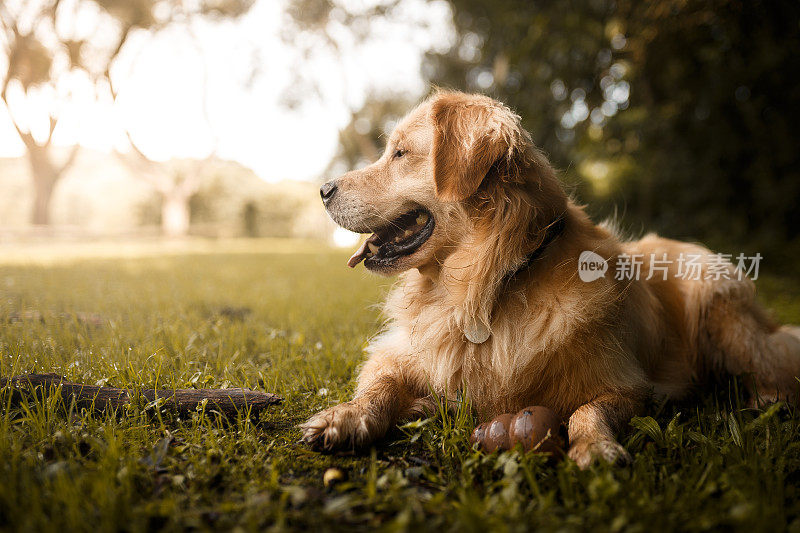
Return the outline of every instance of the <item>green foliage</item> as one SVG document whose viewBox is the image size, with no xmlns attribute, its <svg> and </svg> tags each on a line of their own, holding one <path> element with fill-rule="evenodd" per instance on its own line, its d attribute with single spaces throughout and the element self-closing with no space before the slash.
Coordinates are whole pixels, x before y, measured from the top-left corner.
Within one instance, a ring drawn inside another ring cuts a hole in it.
<svg viewBox="0 0 800 533">
<path fill-rule="evenodd" d="M 119 21 L 122 27 L 128 27 L 149 28 L 157 22 L 153 12 L 158 2 L 155 0 L 93 0 L 115 19 Z"/>
<path fill-rule="evenodd" d="M 15 33 L 14 38 L 9 47 L 7 78 L 19 81 L 25 91 L 34 86 L 49 80 L 51 66 L 53 61 L 52 53 L 37 39 L 35 35 Z"/>
<path fill-rule="evenodd" d="M 597 216 L 620 215 L 622 224 L 635 230 L 654 230 L 673 237 L 713 239 L 778 252 L 786 242 L 800 238 L 800 215 L 795 203 L 800 196 L 799 115 L 800 81 L 800 33 L 797 28 L 800 6 L 797 2 L 665 1 L 572 0 L 565 2 L 503 0 L 489 3 L 476 0 L 451 0 L 459 40 L 447 54 L 431 54 L 426 72 L 433 83 L 487 93 L 506 101 L 520 114 L 537 143 L 548 152 L 580 199 L 590 202 Z"/>
<path fill-rule="evenodd" d="M 599 106 L 604 100 L 599 78 L 608 74 L 613 58 L 610 41 L 617 28 L 612 24 L 613 3 L 601 0 L 571 0 L 567 2 L 531 2 L 510 0 L 488 3 L 477 0 L 458 0 L 451 2 L 458 38 L 456 44 L 444 54 L 429 54 L 426 72 L 434 84 L 489 94 L 507 103 L 522 116 L 524 125 L 532 134 L 537 145 L 547 151 L 558 165 L 570 162 L 576 133 L 580 136 L 585 133 L 587 122 L 582 121 L 572 128 L 561 127 L 561 118 L 571 107 L 574 100 L 583 99 L 591 109 Z"/>
<path fill-rule="evenodd" d="M 115 102 L 120 91 L 109 73 L 132 34 L 137 30 L 154 33 L 175 24 L 184 24 L 198 18 L 222 19 L 239 17 L 249 10 L 254 0 L 202 0 L 198 2 L 186 2 L 174 0 L 77 0 L 70 2 L 44 0 L 39 2 L 16 2 L 9 5 L 0 4 L 0 46 L 7 59 L 0 87 L 0 99 L 9 111 L 9 117 L 25 146 L 30 163 L 35 194 L 31 220 L 36 225 L 50 225 L 50 207 L 55 187 L 77 156 L 78 144 L 74 146 L 70 155 L 64 162 L 57 162 L 52 155 L 52 140 L 60 119 L 59 113 L 65 108 L 58 100 L 73 99 L 72 92 L 63 90 L 65 80 L 81 69 L 96 86 L 95 99 L 107 92 Z M 41 113 L 14 113 L 14 106 L 42 105 L 38 102 L 27 102 L 8 98 L 8 89 L 13 86 L 16 81 L 26 94 L 31 87 L 41 85 L 57 100 Z M 40 127 L 35 123 L 45 117 L 48 125 L 47 136 L 42 141 L 32 134 Z M 74 39 L 76 32 L 84 32 L 87 27 L 95 27 L 86 38 Z M 20 28 L 32 28 L 21 33 Z"/>
<path fill-rule="evenodd" d="M 92 415 L 51 400 L 9 408 L 7 390 L 0 394 L 0 530 L 84 530 L 273 529 L 337 530 L 380 527 L 389 530 L 526 531 L 532 529 L 637 531 L 710 530 L 773 531 L 800 528 L 800 414 L 782 405 L 754 411 L 743 408 L 737 382 L 724 383 L 713 393 L 682 405 L 652 405 L 621 439 L 635 458 L 627 469 L 598 465 L 584 472 L 568 461 L 550 465 L 543 456 L 513 452 L 488 455 L 472 450 L 467 439 L 474 424 L 468 404 L 401 427 L 374 449 L 355 456 L 321 456 L 298 443 L 298 424 L 315 411 L 349 398 L 363 346 L 381 325 L 377 304 L 389 282 L 344 267 L 346 255 L 303 243 L 279 246 L 253 241 L 244 248 L 221 244 L 217 253 L 144 258 L 79 260 L 46 266 L 0 266 L 0 375 L 56 371 L 75 381 L 126 387 L 247 387 L 279 393 L 287 400 L 254 423 L 243 418 L 227 423 L 204 409 L 183 420 L 142 402 L 115 415 Z M 767 302 L 776 306 L 781 320 L 800 322 L 797 283 L 768 277 L 759 282 Z M 344 481 L 324 487 L 322 474 L 332 466 L 344 471 Z"/>
<path fill-rule="evenodd" d="M 268 183 L 256 176 L 253 171 L 237 163 L 216 158 L 210 158 L 200 165 L 190 160 L 171 160 L 160 169 L 166 176 L 173 175 L 175 180 L 191 177 L 194 181 L 195 192 L 189 197 L 190 234 L 214 237 L 246 236 L 251 237 L 292 237 L 325 239 L 329 237 L 331 224 L 319 201 L 318 186 L 307 182 L 288 182 Z M 154 194 L 135 206 L 136 216 L 139 226 L 157 225 L 161 223 L 161 211 L 164 200 L 161 195 Z"/>
<path fill-rule="evenodd" d="M 212 18 L 235 18 L 245 14 L 252 6 L 255 0 L 205 0 L 189 3 L 172 0 L 93 0 L 115 19 L 124 27 L 151 29 L 178 19 L 197 15 Z M 158 11 L 162 14 L 159 18 L 155 15 Z"/>
<path fill-rule="evenodd" d="M 362 108 L 353 113 L 350 123 L 339 133 L 339 146 L 336 154 L 329 165 L 328 173 L 337 175 L 349 170 L 361 167 L 379 158 L 383 151 L 386 139 L 397 123 L 408 111 L 414 104 L 410 101 L 395 97 L 382 98 L 378 97 L 371 97 Z"/>
<path fill-rule="evenodd" d="M 212 18 L 234 18 L 239 17 L 247 13 L 254 3 L 255 0 L 205 0 L 199 3 L 199 14 Z"/>
</svg>

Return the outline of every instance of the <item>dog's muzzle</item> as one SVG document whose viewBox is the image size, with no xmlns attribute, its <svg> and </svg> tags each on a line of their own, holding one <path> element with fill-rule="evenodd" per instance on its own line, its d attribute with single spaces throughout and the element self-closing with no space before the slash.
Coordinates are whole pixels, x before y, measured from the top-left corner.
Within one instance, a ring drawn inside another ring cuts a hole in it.
<svg viewBox="0 0 800 533">
<path fill-rule="evenodd" d="M 326 206 L 333 198 L 338 189 L 338 187 L 335 180 L 331 180 L 323 184 L 320 189 L 320 194 L 323 202 Z"/>
</svg>

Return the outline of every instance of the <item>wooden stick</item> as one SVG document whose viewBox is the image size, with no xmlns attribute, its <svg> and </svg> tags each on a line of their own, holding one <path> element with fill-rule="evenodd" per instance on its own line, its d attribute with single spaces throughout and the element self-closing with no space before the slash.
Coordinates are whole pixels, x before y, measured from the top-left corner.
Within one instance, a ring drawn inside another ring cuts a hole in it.
<svg viewBox="0 0 800 533">
<path fill-rule="evenodd" d="M 208 400 L 206 410 L 216 410 L 228 417 L 235 418 L 238 413 L 246 413 L 249 409 L 251 416 L 257 416 L 264 408 L 283 402 L 282 398 L 276 395 L 242 388 L 220 389 L 143 389 L 135 391 L 110 387 L 101 387 L 70 382 L 60 375 L 54 374 L 26 374 L 9 378 L 0 378 L 0 389 L 10 385 L 12 389 L 12 403 L 16 404 L 20 402 L 25 394 L 32 394 L 41 400 L 58 392 L 66 404 L 74 400 L 78 407 L 94 409 L 99 412 L 119 408 L 132 402 L 138 395 L 150 403 L 160 397 L 164 400 L 162 405 L 183 414 L 193 413 L 203 400 Z"/>
</svg>

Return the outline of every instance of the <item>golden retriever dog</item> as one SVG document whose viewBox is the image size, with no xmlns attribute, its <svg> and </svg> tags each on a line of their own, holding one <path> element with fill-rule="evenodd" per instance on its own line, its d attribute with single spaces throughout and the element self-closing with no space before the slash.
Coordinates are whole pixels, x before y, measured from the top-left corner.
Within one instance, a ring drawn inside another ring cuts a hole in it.
<svg viewBox="0 0 800 533">
<path fill-rule="evenodd" d="M 727 260 L 720 261 L 704 247 L 649 235 L 637 241 L 625 241 L 608 228 L 594 223 L 565 193 L 547 159 L 533 145 L 518 116 L 502 104 L 485 96 L 439 91 L 409 113 L 389 137 L 385 151 L 377 162 L 323 184 L 321 192 L 326 209 L 336 223 L 354 232 L 372 234 L 348 261 L 382 275 L 401 275 L 385 303 L 386 329 L 370 342 L 353 399 L 317 413 L 302 425 L 304 441 L 323 451 L 360 448 L 384 436 L 396 423 L 429 413 L 438 398 L 467 397 L 481 420 L 532 405 L 544 405 L 556 411 L 567 424 L 570 457 L 583 469 L 595 459 L 624 463 L 630 457 L 615 437 L 641 409 L 648 394 L 677 399 L 717 371 L 744 376 L 755 401 L 797 400 L 800 369 L 800 335 L 797 328 L 776 326 L 756 302 L 754 284 Z M 641 276 L 616 276 L 615 271 L 638 256 Z M 588 255 L 596 259 L 594 276 L 585 280 L 579 275 Z M 681 275 L 685 257 L 694 257 L 695 279 Z"/>
</svg>

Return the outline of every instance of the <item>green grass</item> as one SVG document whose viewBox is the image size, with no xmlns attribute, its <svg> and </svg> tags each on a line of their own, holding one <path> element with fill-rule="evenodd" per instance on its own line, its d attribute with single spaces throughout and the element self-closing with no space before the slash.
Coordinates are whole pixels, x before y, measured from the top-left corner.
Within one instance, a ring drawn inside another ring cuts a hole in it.
<svg viewBox="0 0 800 533">
<path fill-rule="evenodd" d="M 634 457 L 634 465 L 622 469 L 599 464 L 583 472 L 567 461 L 552 465 L 536 454 L 482 454 L 471 449 L 467 439 L 474 423 L 467 409 L 407 426 L 362 456 L 330 456 L 314 453 L 299 443 L 297 425 L 317 410 L 349 398 L 364 345 L 380 326 L 379 303 L 390 282 L 344 267 L 346 254 L 300 245 L 298 254 L 254 242 L 246 251 L 239 242 L 236 248 L 146 256 L 96 257 L 26 266 L 20 261 L 0 266 L 0 376 L 31 372 L 57 372 L 74 381 L 126 387 L 246 387 L 278 393 L 286 400 L 253 423 L 244 418 L 226 424 L 211 413 L 182 420 L 151 406 L 137 405 L 115 417 L 86 414 L 54 401 L 34 402 L 11 408 L 7 390 L 0 397 L 0 530 L 80 530 L 223 529 L 361 529 L 485 531 L 561 530 L 658 531 L 683 530 L 800 531 L 800 414 L 784 407 L 762 411 L 744 410 L 736 381 L 725 382 L 693 403 L 656 405 L 621 438 Z M 764 299 L 783 321 L 800 322 L 800 285 L 787 279 L 767 278 L 760 282 Z M 325 488 L 323 473 L 332 466 L 345 473 L 343 482 Z"/>
</svg>

